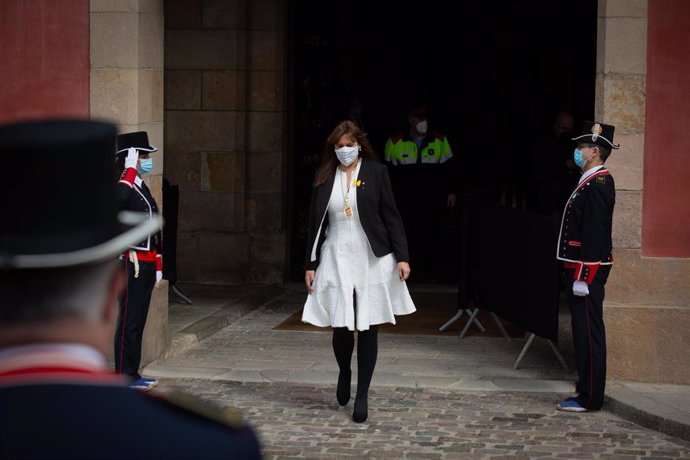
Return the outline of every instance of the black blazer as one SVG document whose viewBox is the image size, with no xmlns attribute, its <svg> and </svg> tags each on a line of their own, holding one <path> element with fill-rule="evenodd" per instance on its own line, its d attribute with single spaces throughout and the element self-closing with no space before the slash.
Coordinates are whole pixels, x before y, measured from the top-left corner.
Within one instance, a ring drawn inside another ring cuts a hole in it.
<svg viewBox="0 0 690 460">
<path fill-rule="evenodd" d="M 362 183 L 357 190 L 357 210 L 363 228 L 373 252 L 378 258 L 393 252 L 398 262 L 403 261 L 409 261 L 409 257 L 406 236 L 403 224 L 395 202 L 388 171 L 385 165 L 362 159 L 358 178 Z M 319 186 L 313 188 L 311 198 L 306 256 L 305 265 L 306 270 L 315 270 L 318 265 L 322 246 L 325 239 L 328 222 L 327 208 L 332 191 L 335 175 Z M 316 243 L 315 258 L 310 257 Z"/>
</svg>

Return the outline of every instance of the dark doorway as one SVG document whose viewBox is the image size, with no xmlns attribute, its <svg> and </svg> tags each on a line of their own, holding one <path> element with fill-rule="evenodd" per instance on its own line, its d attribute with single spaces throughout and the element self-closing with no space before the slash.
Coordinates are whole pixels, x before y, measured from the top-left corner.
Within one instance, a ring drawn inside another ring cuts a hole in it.
<svg viewBox="0 0 690 460">
<path fill-rule="evenodd" d="M 414 8 L 402 8 L 400 4 L 357 0 L 342 2 L 303 0 L 290 2 L 289 100 L 288 215 L 290 230 L 289 279 L 296 281 L 303 280 L 307 211 L 312 181 L 326 137 L 339 120 L 350 118 L 360 122 L 381 155 L 387 138 L 400 128 L 408 99 L 422 97 L 428 102 L 436 127 L 447 135 L 453 151 L 457 177 L 463 189 L 488 189 L 499 199 L 521 206 L 520 190 L 526 179 L 533 149 L 552 125 L 557 112 L 565 108 L 574 114 L 577 126 L 594 115 L 597 0 L 522 0 L 426 1 Z"/>
</svg>

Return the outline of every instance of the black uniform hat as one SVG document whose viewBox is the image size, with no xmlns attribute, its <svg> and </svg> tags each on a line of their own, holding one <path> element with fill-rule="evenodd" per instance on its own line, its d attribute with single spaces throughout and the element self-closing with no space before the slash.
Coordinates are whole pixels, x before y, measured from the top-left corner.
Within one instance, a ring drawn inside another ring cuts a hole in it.
<svg viewBox="0 0 690 460">
<path fill-rule="evenodd" d="M 619 145 L 613 143 L 613 138 L 615 127 L 611 125 L 589 121 L 585 121 L 580 135 L 571 139 L 583 143 L 595 144 L 612 149 L 618 149 Z"/>
<path fill-rule="evenodd" d="M 144 214 L 119 212 L 114 177 L 113 153 L 115 149 L 116 127 L 108 123 L 79 120 L 47 120 L 4 125 L 0 126 L 0 156 L 3 166 L 0 170 L 0 268 L 5 270 L 72 266 L 108 260 L 159 229 L 163 221 L 156 217 L 150 218 Z"/>
<path fill-rule="evenodd" d="M 146 131 L 139 131 L 117 135 L 117 154 L 121 154 L 126 153 L 129 148 L 134 148 L 139 151 L 154 152 L 159 149 L 149 143 L 148 136 Z"/>
</svg>

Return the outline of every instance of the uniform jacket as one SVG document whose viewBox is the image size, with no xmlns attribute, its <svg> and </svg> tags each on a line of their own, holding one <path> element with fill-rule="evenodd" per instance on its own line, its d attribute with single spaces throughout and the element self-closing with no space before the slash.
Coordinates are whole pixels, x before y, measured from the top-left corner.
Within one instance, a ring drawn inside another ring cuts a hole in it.
<svg viewBox="0 0 690 460">
<path fill-rule="evenodd" d="M 121 178 L 118 183 L 119 202 L 120 210 L 123 210 L 147 214 L 150 217 L 157 215 L 159 211 L 155 200 L 146 184 L 138 177 L 135 168 L 127 168 L 123 173 Z M 161 232 L 157 232 L 131 248 L 137 251 L 144 251 L 156 258 L 157 270 L 162 270 Z M 146 259 L 140 259 L 146 261 Z"/>
<path fill-rule="evenodd" d="M 423 140 L 419 148 L 408 132 L 393 135 L 386 141 L 384 161 L 390 166 L 389 170 L 399 207 L 406 203 L 400 201 L 418 200 L 422 196 L 441 198 L 439 203 L 445 203 L 445 195 L 457 192 L 457 185 L 454 175 L 454 169 L 453 154 L 447 138 L 439 132 L 430 132 Z"/>
<path fill-rule="evenodd" d="M 381 164 L 363 159 L 357 179 L 362 183 L 357 189 L 357 210 L 361 224 L 373 252 L 378 258 L 393 252 L 398 261 L 409 261 L 409 257 L 406 236 L 402 221 L 395 202 L 387 168 Z M 306 259 L 305 266 L 307 270 L 314 270 L 318 265 L 322 245 L 326 236 L 328 224 L 328 207 L 335 176 L 335 174 L 324 183 L 313 188 L 311 197 Z"/>
<path fill-rule="evenodd" d="M 601 265 L 609 265 L 613 264 L 612 249 L 612 218 L 615 201 L 615 188 L 614 181 L 608 170 L 602 167 L 583 180 L 571 195 L 565 207 L 559 233 L 557 252 L 557 259 L 564 261 L 566 268 L 574 268 L 574 280 L 586 281 L 589 285 L 593 281 L 597 271 Z"/>
<path fill-rule="evenodd" d="M 144 393 L 127 387 L 124 378 L 107 370 L 48 353 L 49 359 L 41 359 L 32 353 L 13 364 L 0 360 L 0 457 L 16 459 L 164 459 L 208 459 L 217 458 L 260 459 L 260 453 L 258 441 L 252 429 L 243 423 L 237 414 L 223 412 L 189 396 L 162 395 L 151 392 Z"/>
</svg>

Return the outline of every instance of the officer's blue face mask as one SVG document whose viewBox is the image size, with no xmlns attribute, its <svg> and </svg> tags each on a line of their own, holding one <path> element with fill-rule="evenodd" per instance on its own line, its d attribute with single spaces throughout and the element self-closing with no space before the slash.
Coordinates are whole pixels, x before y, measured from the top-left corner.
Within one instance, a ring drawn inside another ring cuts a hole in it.
<svg viewBox="0 0 690 460">
<path fill-rule="evenodd" d="M 576 148 L 573 155 L 575 164 L 580 168 L 584 167 L 586 163 L 586 161 L 583 157 L 583 152 L 580 148 Z"/>
<path fill-rule="evenodd" d="M 146 174 L 151 172 L 153 168 L 153 162 L 151 158 L 145 158 L 143 159 L 139 159 L 139 166 L 137 167 L 137 171 L 141 174 Z"/>
</svg>

